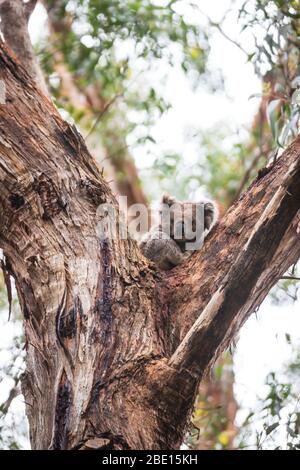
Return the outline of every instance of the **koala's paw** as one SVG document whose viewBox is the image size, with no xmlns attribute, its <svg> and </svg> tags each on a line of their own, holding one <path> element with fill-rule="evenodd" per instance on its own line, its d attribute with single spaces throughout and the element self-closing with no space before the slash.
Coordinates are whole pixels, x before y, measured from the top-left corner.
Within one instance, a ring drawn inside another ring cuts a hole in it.
<svg viewBox="0 0 300 470">
<path fill-rule="evenodd" d="M 208 202 L 204 204 L 204 228 L 209 231 L 214 225 L 217 220 L 218 216 L 218 211 L 216 206 L 211 202 Z"/>
</svg>

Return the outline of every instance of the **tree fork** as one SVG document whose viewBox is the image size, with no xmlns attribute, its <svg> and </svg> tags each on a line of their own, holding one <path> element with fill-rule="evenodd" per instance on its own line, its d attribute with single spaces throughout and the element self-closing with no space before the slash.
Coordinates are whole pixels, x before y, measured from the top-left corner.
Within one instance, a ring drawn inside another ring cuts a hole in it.
<svg viewBox="0 0 300 470">
<path fill-rule="evenodd" d="M 102 203 L 110 203 L 118 210 L 115 199 L 76 129 L 63 121 L 51 102 L 34 85 L 29 76 L 6 47 L 0 44 L 0 80 L 4 81 L 6 89 L 6 103 L 0 106 L 0 245 L 7 259 L 6 267 L 14 277 L 23 314 L 26 343 L 26 371 L 23 378 L 23 385 L 32 449 L 170 449 L 179 447 L 186 431 L 201 377 L 220 352 L 228 345 L 244 321 L 260 304 L 272 286 L 299 257 L 300 159 L 300 138 L 294 141 L 273 166 L 261 172 L 246 193 L 237 201 L 210 235 L 201 251 L 193 255 L 187 262 L 167 273 L 158 272 L 141 254 L 133 240 L 109 239 L 100 240 L 97 231 L 97 207 Z"/>
</svg>

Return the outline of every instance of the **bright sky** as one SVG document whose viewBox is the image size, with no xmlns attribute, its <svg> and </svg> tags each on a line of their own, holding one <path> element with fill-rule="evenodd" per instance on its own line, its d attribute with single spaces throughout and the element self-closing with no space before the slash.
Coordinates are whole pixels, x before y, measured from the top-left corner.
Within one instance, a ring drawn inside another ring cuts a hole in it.
<svg viewBox="0 0 300 470">
<path fill-rule="evenodd" d="M 258 104 L 255 99 L 249 100 L 249 96 L 261 90 L 260 82 L 254 74 L 252 66 L 246 63 L 244 53 L 216 32 L 211 44 L 212 48 L 210 59 L 211 65 L 221 68 L 226 81 L 226 94 L 210 94 L 203 89 L 193 93 L 187 81 L 180 72 L 176 72 L 170 77 L 165 89 L 166 97 L 172 102 L 172 108 L 157 124 L 154 130 L 154 135 L 162 150 L 184 151 L 188 143 L 184 138 L 184 130 L 191 126 L 204 129 L 208 129 L 221 122 L 231 123 L 233 127 L 242 129 L 250 125 Z M 234 365 L 236 380 L 235 390 L 237 399 L 243 407 L 255 406 L 258 395 L 264 392 L 264 380 L 269 371 L 280 369 L 290 356 L 290 349 L 285 339 L 286 331 L 295 340 L 300 338 L 300 317 L 299 312 L 300 302 L 296 302 L 293 306 L 273 307 L 267 299 L 260 308 L 257 318 L 253 315 L 241 331 L 234 358 Z M 230 2 L 226 0 L 199 0 L 199 5 L 213 20 L 221 18 Z M 30 31 L 33 39 L 37 40 L 44 26 L 45 16 L 43 9 L 38 5 L 30 21 Z M 5 321 L 1 328 L 1 346 L 16 334 Z M 240 38 L 237 23 L 228 16 L 226 29 L 231 38 Z M 140 167 L 144 166 L 144 151 L 139 150 L 135 156 Z M 16 399 L 12 407 L 18 409 L 23 406 L 20 399 Z M 245 47 L 251 45 L 251 38 L 245 37 Z M 242 420 L 246 411 L 242 409 L 237 420 Z M 0 354 L 0 368 L 7 359 Z M 0 403 L 5 396 L 5 390 L 0 391 Z M 239 0 L 235 4 L 243 3 Z"/>
</svg>

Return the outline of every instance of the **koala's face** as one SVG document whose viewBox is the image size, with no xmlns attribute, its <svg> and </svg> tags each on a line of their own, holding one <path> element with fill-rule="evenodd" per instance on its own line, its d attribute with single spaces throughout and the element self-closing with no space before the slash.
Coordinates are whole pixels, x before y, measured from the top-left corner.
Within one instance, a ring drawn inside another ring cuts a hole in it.
<svg viewBox="0 0 300 470">
<path fill-rule="evenodd" d="M 191 242 L 196 240 L 197 234 L 201 229 L 201 226 L 203 226 L 203 217 L 201 217 L 203 210 L 203 205 L 201 208 L 201 205 L 196 203 L 186 202 L 178 203 L 178 202 L 171 206 L 170 211 L 170 236 L 179 243 Z"/>
<path fill-rule="evenodd" d="M 200 240 L 204 232 L 204 203 L 180 202 L 165 196 L 162 201 L 162 210 L 161 214 L 162 218 L 163 230 L 183 248 L 187 242 L 195 242 L 196 240 Z"/>
</svg>

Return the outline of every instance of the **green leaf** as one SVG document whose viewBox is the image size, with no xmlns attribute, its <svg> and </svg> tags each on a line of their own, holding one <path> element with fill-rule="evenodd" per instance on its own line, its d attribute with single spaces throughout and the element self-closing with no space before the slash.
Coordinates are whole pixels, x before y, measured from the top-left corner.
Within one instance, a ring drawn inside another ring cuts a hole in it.
<svg viewBox="0 0 300 470">
<path fill-rule="evenodd" d="M 298 437 L 298 434 L 289 426 L 287 426 L 287 431 L 291 437 L 296 438 Z"/>
<path fill-rule="evenodd" d="M 271 130 L 274 141 L 277 141 L 278 135 L 278 111 L 279 105 L 281 102 L 280 98 L 279 99 L 273 100 L 268 104 L 267 109 L 267 116 L 268 120 Z"/>
<path fill-rule="evenodd" d="M 265 433 L 266 431 L 266 435 L 272 434 L 270 433 L 272 432 L 279 426 L 279 422 L 275 422 L 277 423 L 274 423 L 266 428 Z"/>
<path fill-rule="evenodd" d="M 219 364 L 215 367 L 214 371 L 215 375 L 217 379 L 217 380 L 221 380 L 223 371 L 223 365 Z"/>
</svg>

